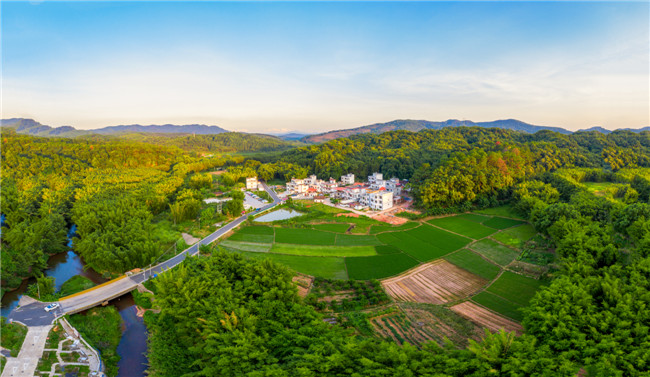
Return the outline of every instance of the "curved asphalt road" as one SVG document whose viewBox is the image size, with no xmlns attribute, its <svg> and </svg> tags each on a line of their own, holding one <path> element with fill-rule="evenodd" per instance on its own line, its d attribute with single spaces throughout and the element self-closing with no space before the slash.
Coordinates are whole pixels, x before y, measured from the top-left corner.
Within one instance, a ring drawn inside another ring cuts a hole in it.
<svg viewBox="0 0 650 377">
<path fill-rule="evenodd" d="M 275 206 L 281 202 L 276 193 L 268 187 L 266 183 L 262 182 L 263 187 L 274 201 L 263 207 L 258 211 L 245 214 L 224 226 L 177 255 L 151 268 L 137 274 L 110 282 L 106 285 L 96 288 L 84 293 L 59 302 L 61 306 L 57 309 L 48 313 L 43 308 L 49 304 L 35 300 L 12 311 L 8 316 L 10 320 L 17 321 L 28 326 L 41 326 L 50 324 L 56 318 L 65 314 L 70 314 L 91 308 L 103 302 L 120 296 L 135 289 L 137 285 L 156 275 L 174 267 L 181 263 L 186 257 L 198 254 L 200 245 L 207 245 L 215 241 L 225 234 L 238 226 L 250 217 Z"/>
</svg>

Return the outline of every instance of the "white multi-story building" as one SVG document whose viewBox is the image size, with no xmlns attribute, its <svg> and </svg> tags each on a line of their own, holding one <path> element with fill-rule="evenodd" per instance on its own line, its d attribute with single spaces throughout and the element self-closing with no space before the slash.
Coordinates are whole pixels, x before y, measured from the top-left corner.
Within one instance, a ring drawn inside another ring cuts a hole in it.
<svg viewBox="0 0 650 377">
<path fill-rule="evenodd" d="M 402 186 L 398 178 L 393 177 L 390 180 L 384 181 L 386 190 L 392 192 L 394 196 L 401 196 Z"/>
<path fill-rule="evenodd" d="M 350 174 L 352 173 L 341 176 L 340 180 L 342 185 L 350 185 L 354 184 L 355 178 L 354 174 Z"/>
<path fill-rule="evenodd" d="M 368 177 L 368 181 L 371 185 L 376 183 L 378 181 L 383 181 L 383 175 L 384 174 L 376 172 L 369 176 Z"/>
<path fill-rule="evenodd" d="M 380 211 L 394 207 L 393 206 L 393 193 L 384 189 L 383 189 L 370 191 L 361 197 L 360 202 L 362 205 L 367 206 L 374 210 Z"/>
<path fill-rule="evenodd" d="M 246 189 L 249 190 L 257 190 L 258 186 L 258 182 L 257 177 L 250 177 L 246 178 Z"/>
</svg>

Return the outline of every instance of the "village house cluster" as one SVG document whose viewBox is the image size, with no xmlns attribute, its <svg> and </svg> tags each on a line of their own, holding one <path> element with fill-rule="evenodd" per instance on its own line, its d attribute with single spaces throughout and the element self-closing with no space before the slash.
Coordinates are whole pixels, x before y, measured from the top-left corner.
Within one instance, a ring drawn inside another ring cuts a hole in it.
<svg viewBox="0 0 650 377">
<path fill-rule="evenodd" d="M 329 180 L 318 179 L 316 175 L 312 175 L 308 178 L 300 179 L 293 178 L 286 185 L 286 195 L 312 198 L 318 202 L 324 201 L 327 197 L 338 200 L 341 205 L 348 206 L 357 209 L 368 208 L 379 211 L 392 208 L 395 203 L 401 201 L 402 184 L 398 178 L 392 178 L 384 181 L 382 173 L 373 173 L 365 183 L 355 183 L 355 176 L 351 174 L 342 175 L 339 182 L 330 177 Z"/>
</svg>

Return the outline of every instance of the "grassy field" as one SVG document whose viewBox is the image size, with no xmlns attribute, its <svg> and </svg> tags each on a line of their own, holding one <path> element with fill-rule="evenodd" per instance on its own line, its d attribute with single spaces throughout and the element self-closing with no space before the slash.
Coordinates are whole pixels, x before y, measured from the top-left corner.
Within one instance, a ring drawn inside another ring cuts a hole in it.
<svg viewBox="0 0 650 377">
<path fill-rule="evenodd" d="M 259 252 L 268 252 L 271 248 L 273 244 L 267 243 L 257 243 L 236 241 L 232 241 L 232 237 L 231 239 L 225 240 L 220 243 L 220 246 L 225 247 L 231 249 L 235 249 L 244 251 Z"/>
<path fill-rule="evenodd" d="M 16 323 L 7 323 L 5 317 L 1 317 L 0 321 L 0 326 L 1 340 L 2 346 L 10 351 L 11 356 L 16 357 L 20 350 L 24 341 L 27 331 L 26 327 Z"/>
<path fill-rule="evenodd" d="M 411 229 L 419 226 L 419 223 L 411 221 L 398 226 L 388 225 L 375 225 L 371 226 L 369 234 L 377 234 L 383 232 L 398 231 L 402 231 Z"/>
<path fill-rule="evenodd" d="M 316 224 L 312 225 L 312 228 L 317 230 L 334 232 L 339 233 L 345 233 L 350 226 L 350 224 L 344 223 L 327 223 L 325 224 Z"/>
<path fill-rule="evenodd" d="M 504 272 L 491 286 L 487 288 L 489 292 L 505 298 L 521 306 L 526 306 L 535 293 L 543 284 L 543 283 L 537 280 L 513 273 L 505 270 Z"/>
<path fill-rule="evenodd" d="M 334 279 L 347 279 L 346 267 L 343 257 L 315 257 L 266 253 L 259 253 L 241 252 L 246 256 L 259 259 L 269 259 L 289 267 L 296 271 L 311 275 Z"/>
<path fill-rule="evenodd" d="M 495 216 L 500 216 L 518 219 L 524 219 L 511 205 L 505 205 L 499 207 L 489 208 L 481 210 L 475 211 L 476 213 L 481 214 Z"/>
<path fill-rule="evenodd" d="M 594 193 L 595 195 L 602 196 L 606 195 L 609 188 L 615 185 L 617 185 L 617 183 L 609 182 L 581 182 L 582 185 L 586 187 L 588 191 Z"/>
<path fill-rule="evenodd" d="M 282 243 L 312 245 L 331 245 L 335 244 L 336 237 L 335 233 L 321 231 L 309 229 L 297 228 L 275 228 L 275 242 Z"/>
<path fill-rule="evenodd" d="M 349 246 L 345 247 L 329 246 L 299 245 L 275 243 L 271 249 L 271 253 L 311 256 L 366 256 L 377 255 L 376 249 L 372 246 Z"/>
<path fill-rule="evenodd" d="M 523 318 L 523 314 L 521 310 L 522 307 L 506 299 L 486 291 L 484 291 L 472 297 L 473 301 L 507 317 L 520 322 Z"/>
<path fill-rule="evenodd" d="M 518 248 L 520 248 L 524 243 L 530 239 L 537 233 L 532 225 L 528 224 L 520 226 L 497 233 L 491 236 L 493 238 L 499 241 L 504 244 Z"/>
<path fill-rule="evenodd" d="M 373 246 L 380 245 L 383 243 L 377 239 L 374 235 L 349 235 L 337 234 L 336 239 L 335 245 L 340 246 L 367 246 L 365 245 Z"/>
<path fill-rule="evenodd" d="M 59 292 L 57 293 L 62 297 L 63 297 L 77 293 L 90 288 L 94 287 L 96 284 L 89 279 L 80 275 L 75 275 L 63 283 Z"/>
<path fill-rule="evenodd" d="M 491 219 L 491 217 L 490 216 L 482 215 L 471 213 L 467 214 L 458 215 L 457 217 L 477 223 L 481 224 L 487 220 Z"/>
<path fill-rule="evenodd" d="M 271 243 L 275 240 L 273 235 L 257 234 L 253 234 L 238 232 L 229 237 L 228 240 L 235 241 L 249 242 L 258 243 Z M 274 228 L 268 228 L 272 230 Z"/>
<path fill-rule="evenodd" d="M 494 228 L 499 230 L 508 228 L 525 223 L 522 221 L 506 218 L 494 217 L 485 221 L 483 224 L 489 227 Z"/>
<path fill-rule="evenodd" d="M 429 220 L 428 223 L 474 239 L 480 239 L 486 237 L 495 232 L 494 229 L 481 225 L 476 222 L 460 216 L 450 216 L 452 217 L 447 217 Z"/>
<path fill-rule="evenodd" d="M 446 260 L 466 270 L 487 280 L 492 280 L 497 276 L 500 270 L 500 267 L 487 261 L 479 255 L 472 251 L 467 249 L 462 249 L 446 256 L 445 257 Z"/>
<path fill-rule="evenodd" d="M 274 228 L 266 226 L 245 226 L 240 228 L 237 232 L 238 233 L 248 234 L 267 235 L 273 235 L 274 233 Z"/>
<path fill-rule="evenodd" d="M 496 263 L 502 266 L 505 266 L 514 260 L 519 254 L 519 252 L 515 251 L 492 240 L 485 239 L 469 245 L 469 248 L 477 252 Z"/>
<path fill-rule="evenodd" d="M 412 236 L 406 235 L 405 232 L 392 232 L 390 233 L 382 233 L 377 236 L 379 240 L 388 245 L 394 246 L 409 255 L 420 261 L 427 261 L 436 258 L 436 254 L 432 252 L 432 245 L 417 238 Z"/>
<path fill-rule="evenodd" d="M 376 249 L 377 254 L 391 254 L 402 253 L 402 251 L 396 247 L 391 245 L 378 245 L 380 246 L 375 246 L 375 251 Z"/>
<path fill-rule="evenodd" d="M 416 260 L 403 253 L 398 254 L 393 254 L 379 255 L 368 257 L 355 257 L 345 258 L 348 275 L 350 279 L 366 280 L 383 278 L 396 275 L 419 264 Z"/>
<path fill-rule="evenodd" d="M 408 236 L 413 236 L 432 245 L 436 250 L 436 255 L 441 256 L 458 249 L 462 248 L 470 242 L 470 239 L 447 232 L 429 225 L 423 224 L 422 226 L 402 233 Z"/>
</svg>

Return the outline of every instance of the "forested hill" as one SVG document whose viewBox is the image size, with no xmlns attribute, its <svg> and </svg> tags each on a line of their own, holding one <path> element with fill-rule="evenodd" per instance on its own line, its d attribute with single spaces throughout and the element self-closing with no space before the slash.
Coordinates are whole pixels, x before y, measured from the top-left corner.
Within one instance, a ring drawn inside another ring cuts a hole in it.
<svg viewBox="0 0 650 377">
<path fill-rule="evenodd" d="M 533 133 L 543 130 L 549 130 L 564 134 L 569 134 L 572 132 L 559 127 L 535 126 L 515 119 L 499 120 L 488 122 L 475 122 L 467 120 L 459 120 L 452 119 L 442 122 L 435 122 L 423 120 L 396 120 L 385 123 L 379 123 L 356 128 L 332 131 L 320 134 L 307 136 L 302 139 L 303 142 L 316 143 L 354 135 L 368 133 L 379 134 L 390 131 L 399 130 L 404 130 L 416 132 L 425 129 L 441 129 L 449 127 L 468 127 L 475 126 L 485 128 L 498 128 Z"/>
<path fill-rule="evenodd" d="M 283 140 L 279 137 L 266 135 L 230 132 L 213 135 L 191 135 L 139 133 L 131 133 L 120 135 L 118 139 L 142 142 L 150 144 L 170 146 L 174 146 L 189 152 L 210 153 L 230 153 L 267 152 L 282 151 L 303 145 L 305 144 L 300 142 Z M 83 138 L 96 138 L 96 136 L 87 136 Z"/>
<path fill-rule="evenodd" d="M 200 124 L 182 125 L 174 125 L 170 124 L 160 125 L 139 125 L 137 124 L 112 126 L 89 130 L 79 130 L 71 126 L 53 127 L 42 124 L 32 119 L 15 118 L 5 119 L 0 121 L 2 127 L 14 128 L 17 133 L 48 137 L 54 136 L 65 137 L 73 137 L 91 134 L 112 135 L 137 132 L 150 133 L 194 134 L 198 134 L 210 135 L 230 132 L 218 126 L 209 126 Z"/>
</svg>

